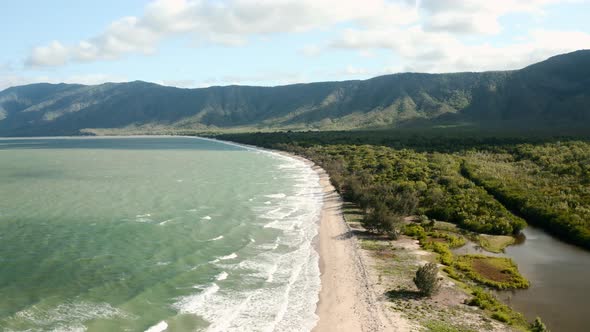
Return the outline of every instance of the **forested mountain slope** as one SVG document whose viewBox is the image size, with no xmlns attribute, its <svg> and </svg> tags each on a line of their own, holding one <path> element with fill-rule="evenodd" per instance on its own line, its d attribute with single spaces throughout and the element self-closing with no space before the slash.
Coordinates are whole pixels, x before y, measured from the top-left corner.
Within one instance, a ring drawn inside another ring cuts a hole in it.
<svg viewBox="0 0 590 332">
<path fill-rule="evenodd" d="M 65 84 L 37 84 L 8 88 L 0 93 L 0 136 L 75 135 L 98 128 L 116 130 L 120 133 L 131 132 L 210 131 L 237 130 L 246 131 L 288 129 L 292 130 L 378 128 L 384 127 L 460 125 L 526 127 L 587 127 L 590 119 L 590 50 L 584 50 L 554 57 L 517 71 L 438 74 L 406 73 L 382 76 L 366 80 L 301 84 L 273 87 L 232 86 L 191 89 L 168 87 L 146 82 L 110 83 L 92 86 Z"/>
</svg>

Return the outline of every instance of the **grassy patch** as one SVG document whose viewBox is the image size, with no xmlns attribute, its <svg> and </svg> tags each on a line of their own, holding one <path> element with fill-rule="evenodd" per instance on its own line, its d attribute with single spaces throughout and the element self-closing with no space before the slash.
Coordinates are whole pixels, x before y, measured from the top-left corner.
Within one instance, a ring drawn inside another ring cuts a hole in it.
<svg viewBox="0 0 590 332">
<path fill-rule="evenodd" d="M 433 251 L 439 254 L 438 258 L 441 264 L 448 265 L 448 266 L 453 265 L 453 255 L 449 247 L 446 243 L 426 241 L 423 245 L 423 248 Z"/>
<path fill-rule="evenodd" d="M 457 248 L 463 246 L 466 242 L 465 238 L 461 236 L 454 235 L 447 232 L 439 231 L 434 231 L 432 232 L 428 232 L 427 235 L 435 242 L 443 242 L 447 243 L 450 248 Z"/>
<path fill-rule="evenodd" d="M 507 246 L 512 245 L 515 241 L 514 237 L 510 236 L 494 235 L 489 235 L 479 234 L 476 239 L 478 243 L 481 247 L 487 251 L 495 253 L 499 253 L 504 252 L 504 250 Z"/>
<path fill-rule="evenodd" d="M 386 242 L 374 240 L 366 239 L 359 239 L 359 242 L 362 249 L 372 251 L 382 251 L 390 248 L 389 244 Z"/>
<path fill-rule="evenodd" d="M 426 238 L 426 232 L 422 226 L 418 224 L 414 223 L 410 223 L 410 224 L 405 225 L 402 229 L 403 234 L 413 237 L 417 238 L 419 240 Z"/>
<path fill-rule="evenodd" d="M 445 271 L 449 277 L 456 280 L 461 281 L 461 277 L 452 266 L 445 266 L 443 269 L 444 273 Z"/>
<path fill-rule="evenodd" d="M 456 226 L 458 225 L 448 222 L 440 221 L 436 221 L 434 225 L 434 229 L 458 233 L 461 230 Z"/>
<path fill-rule="evenodd" d="M 479 307 L 491 313 L 491 317 L 496 320 L 513 325 L 526 326 L 528 325 L 523 315 L 513 310 L 508 306 L 499 301 L 491 294 L 480 288 L 473 289 L 473 298 L 467 301 L 466 304 Z"/>
<path fill-rule="evenodd" d="M 510 289 L 525 288 L 529 288 L 529 283 L 518 271 L 516 264 L 510 258 L 482 256 L 484 255 L 463 255 L 456 258 L 455 267 L 465 273 L 466 276 L 477 282 L 499 290 Z"/>
<path fill-rule="evenodd" d="M 424 249 L 430 250 L 439 254 L 439 261 L 443 264 L 449 266 L 453 264 L 453 255 L 450 248 L 455 248 L 464 245 L 466 241 L 462 236 L 458 236 L 444 231 L 425 231 L 421 225 L 415 224 L 409 224 L 403 227 L 403 234 L 417 238 Z"/>
<path fill-rule="evenodd" d="M 451 325 L 451 324 L 447 322 L 437 321 L 429 321 L 424 324 L 424 327 L 426 327 L 426 331 L 431 332 L 476 332 L 476 330 L 471 329 L 458 326 Z"/>
</svg>

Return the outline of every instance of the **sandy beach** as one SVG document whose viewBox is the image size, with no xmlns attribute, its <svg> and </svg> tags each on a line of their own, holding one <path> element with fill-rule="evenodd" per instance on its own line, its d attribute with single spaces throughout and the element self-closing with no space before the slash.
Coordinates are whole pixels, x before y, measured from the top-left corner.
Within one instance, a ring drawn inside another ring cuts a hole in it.
<svg viewBox="0 0 590 332">
<path fill-rule="evenodd" d="M 324 204 L 321 217 L 319 235 L 318 250 L 320 254 L 320 263 L 322 288 L 317 309 L 319 320 L 313 331 L 317 332 L 336 331 L 410 331 L 410 325 L 408 321 L 394 312 L 385 308 L 379 300 L 374 288 L 356 239 L 345 222 L 341 211 L 342 201 L 339 195 L 331 184 L 327 173 L 318 166 L 313 166 L 319 175 L 324 194 Z"/>
</svg>

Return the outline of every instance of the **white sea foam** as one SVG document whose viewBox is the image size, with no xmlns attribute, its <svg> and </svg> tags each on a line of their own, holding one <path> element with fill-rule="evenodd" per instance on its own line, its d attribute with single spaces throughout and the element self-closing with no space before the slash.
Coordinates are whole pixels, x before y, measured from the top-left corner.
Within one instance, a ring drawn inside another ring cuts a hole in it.
<svg viewBox="0 0 590 332">
<path fill-rule="evenodd" d="M 220 288 L 216 283 L 212 283 L 211 285 L 198 294 L 182 297 L 173 305 L 179 309 L 180 313 L 196 313 L 201 306 L 206 306 L 208 301 L 214 294 L 218 292 Z"/>
<path fill-rule="evenodd" d="M 213 292 L 207 292 L 212 286 L 193 295 L 181 298 L 175 305 L 181 313 L 190 313 L 198 315 L 210 323 L 206 331 L 309 331 L 315 326 L 317 319 L 315 312 L 320 286 L 319 256 L 312 245 L 313 239 L 317 234 L 319 216 L 321 209 L 323 196 L 318 175 L 303 161 L 264 150 L 254 150 L 279 162 L 277 171 L 270 174 L 269 178 L 286 179 L 293 184 L 293 191 L 281 190 L 285 197 L 268 197 L 272 199 L 265 202 L 254 201 L 251 208 L 258 217 L 256 224 L 260 225 L 262 232 L 273 234 L 269 230 L 263 231 L 262 226 L 268 225 L 280 231 L 280 242 L 260 241 L 262 245 L 248 246 L 254 253 L 244 252 L 244 259 L 232 261 L 228 264 L 223 264 L 225 271 L 239 271 L 241 278 L 241 287 L 217 289 Z M 266 282 L 267 287 L 260 287 L 260 282 Z"/>
<path fill-rule="evenodd" d="M 217 241 L 222 239 L 225 237 L 222 235 L 219 236 L 208 240 L 209 241 Z"/>
<path fill-rule="evenodd" d="M 151 213 L 146 213 L 144 214 L 139 214 L 135 216 L 135 221 L 137 222 L 144 223 L 148 222 L 152 222 L 153 220 L 148 217 L 150 217 L 152 216 Z"/>
<path fill-rule="evenodd" d="M 219 260 L 225 260 L 234 259 L 238 257 L 239 256 L 235 253 L 231 253 L 231 254 L 224 256 L 218 257 Z"/>
<path fill-rule="evenodd" d="M 168 219 L 166 220 L 165 220 L 159 223 L 159 225 L 163 225 L 162 226 L 169 222 L 173 220 L 174 219 Z"/>
<path fill-rule="evenodd" d="M 277 220 L 270 222 L 264 225 L 263 227 L 266 228 L 279 228 L 278 225 L 279 225 L 279 221 Z"/>
<path fill-rule="evenodd" d="M 266 282 L 273 282 L 274 278 L 274 275 L 278 268 L 278 264 L 275 264 L 274 266 L 273 264 L 269 271 L 268 276 L 266 280 Z"/>
<path fill-rule="evenodd" d="M 168 327 L 168 324 L 164 321 L 162 321 L 144 331 L 147 332 L 161 332 L 165 331 Z"/>
<path fill-rule="evenodd" d="M 207 216 L 202 217 L 201 219 L 204 220 L 211 220 L 212 218 L 211 217 L 207 215 Z"/>
<path fill-rule="evenodd" d="M 21 311 L 17 312 L 15 316 L 30 322 L 38 326 L 43 326 L 52 330 L 66 330 L 70 331 L 79 329 L 84 327 L 83 323 L 90 320 L 97 319 L 108 319 L 118 317 L 130 317 L 127 313 L 106 303 L 76 302 L 67 302 L 52 308 L 43 309 L 43 305 L 37 305 Z M 64 322 L 68 324 L 64 326 Z"/>
<path fill-rule="evenodd" d="M 216 280 L 219 281 L 221 281 L 227 279 L 228 275 L 228 273 L 224 271 L 222 272 L 216 276 Z"/>
<path fill-rule="evenodd" d="M 278 248 L 281 242 L 281 238 L 279 237 L 278 237 L 271 243 L 264 243 L 257 246 L 257 248 L 264 250 L 274 250 Z"/>
<path fill-rule="evenodd" d="M 279 207 L 268 211 L 260 216 L 261 218 L 268 219 L 285 219 L 285 218 L 290 216 L 299 211 L 299 208 L 294 206 L 288 206 L 284 207 Z"/>
<path fill-rule="evenodd" d="M 283 193 L 279 193 L 277 194 L 273 194 L 265 195 L 265 197 L 272 198 L 283 198 L 287 197 L 287 195 Z"/>
</svg>

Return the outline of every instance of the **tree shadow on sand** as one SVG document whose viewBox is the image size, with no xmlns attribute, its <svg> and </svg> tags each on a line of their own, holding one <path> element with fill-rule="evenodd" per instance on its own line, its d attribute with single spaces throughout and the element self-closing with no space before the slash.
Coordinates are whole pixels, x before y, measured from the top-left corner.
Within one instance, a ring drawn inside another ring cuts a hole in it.
<svg viewBox="0 0 590 332">
<path fill-rule="evenodd" d="M 388 299 L 392 301 L 399 300 L 415 300 L 423 298 L 424 296 L 421 292 L 414 290 L 403 289 L 399 289 L 397 290 L 391 290 L 386 292 L 385 295 Z"/>
<path fill-rule="evenodd" d="M 350 230 L 333 237 L 335 239 L 340 240 L 344 240 L 349 239 L 353 237 L 356 237 L 362 239 L 369 238 L 369 236 L 367 236 L 368 232 L 361 230 L 354 229 L 350 229 Z"/>
</svg>

